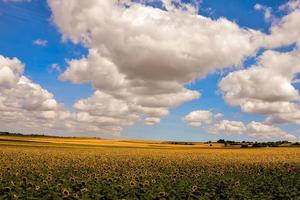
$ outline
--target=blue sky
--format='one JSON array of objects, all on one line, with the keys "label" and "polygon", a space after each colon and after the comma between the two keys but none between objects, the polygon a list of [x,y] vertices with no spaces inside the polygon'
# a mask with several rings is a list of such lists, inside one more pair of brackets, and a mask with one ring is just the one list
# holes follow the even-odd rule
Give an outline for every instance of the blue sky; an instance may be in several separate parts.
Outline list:
[{"label": "blue sky", "polygon": [[[68,60],[85,58],[88,54],[88,48],[81,43],[76,44],[70,40],[63,40],[61,32],[51,18],[52,11],[47,2],[43,0],[33,0],[30,2],[10,2],[0,1],[0,55],[11,58],[16,56],[25,66],[24,75],[54,95],[57,102],[63,103],[67,110],[72,111],[74,110],[73,104],[79,100],[87,98],[93,94],[96,89],[89,83],[74,84],[70,81],[63,81],[59,80],[60,74],[68,68]],[[250,135],[230,134],[214,134],[208,133],[203,127],[191,127],[181,120],[183,117],[193,111],[198,110],[208,110],[214,113],[223,113],[226,120],[241,121],[246,125],[252,121],[263,122],[266,116],[242,112],[240,106],[230,106],[224,101],[222,93],[218,85],[222,78],[228,75],[231,70],[225,69],[210,73],[204,78],[200,79],[196,78],[193,82],[185,85],[185,87],[191,90],[201,92],[201,98],[191,100],[184,102],[178,106],[170,108],[168,115],[162,117],[160,122],[152,126],[146,126],[141,119],[137,120],[132,126],[126,126],[122,134],[117,137],[135,139],[149,139],[180,140],[199,141],[216,140],[220,138],[243,140],[254,140]],[[283,0],[266,0],[262,1],[248,0],[203,0],[200,5],[199,14],[207,17],[216,20],[222,17],[234,22],[241,28],[258,30],[266,34],[270,34],[269,30],[272,25],[272,20],[269,21],[264,19],[264,11],[255,9],[254,6],[258,4],[262,5],[272,10],[272,15],[279,19],[288,13],[277,8],[287,2]],[[248,58],[243,62],[242,66],[247,68],[254,64],[256,59],[260,55],[265,51],[263,50],[257,52],[257,56]],[[278,124],[282,129],[291,132],[298,130],[298,125],[294,124]],[[33,42],[38,39],[47,41],[46,45],[38,45]],[[61,68],[61,72],[51,68],[52,64],[56,64]],[[87,132],[86,136],[92,136],[96,134]],[[279,53],[286,50],[283,48],[278,48]],[[202,47],[200,46],[196,51],[202,51]],[[83,133],[75,133],[72,135],[83,135]],[[64,134],[61,130],[57,134]],[[163,4],[154,4],[158,7]],[[289,51],[294,48],[294,46],[287,50]],[[182,1],[186,4],[190,1]]]}]

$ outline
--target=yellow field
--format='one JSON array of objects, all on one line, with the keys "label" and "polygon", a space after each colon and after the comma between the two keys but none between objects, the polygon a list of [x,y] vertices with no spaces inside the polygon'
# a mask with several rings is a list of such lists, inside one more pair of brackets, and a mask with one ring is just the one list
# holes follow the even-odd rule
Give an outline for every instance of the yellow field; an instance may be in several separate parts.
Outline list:
[{"label": "yellow field", "polygon": [[82,145],[97,146],[101,147],[112,146],[127,147],[160,148],[221,148],[225,145],[216,143],[211,146],[208,144],[200,143],[196,143],[193,145],[180,145],[166,144],[162,142],[164,141],[157,141],[129,140],[111,140],[105,139],[83,138],[71,138],[41,137],[19,136],[0,136],[0,143],[6,140],[20,141],[24,141],[53,144],[63,144]]},{"label": "yellow field", "polygon": [[212,147],[206,144],[186,145],[174,145],[157,142],[100,140],[84,138],[80,139],[71,138],[13,137],[0,137],[0,199],[300,199],[300,148],[257,148],[249,149],[223,148],[214,143]]}]

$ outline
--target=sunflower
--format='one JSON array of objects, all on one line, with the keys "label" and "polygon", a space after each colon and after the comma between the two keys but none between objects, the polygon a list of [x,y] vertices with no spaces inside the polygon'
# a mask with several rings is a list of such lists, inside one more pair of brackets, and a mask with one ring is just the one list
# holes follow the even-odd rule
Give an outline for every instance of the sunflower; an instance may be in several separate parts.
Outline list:
[{"label": "sunflower", "polygon": [[159,195],[161,198],[166,197],[166,193],[164,191],[160,191],[162,192],[159,192]]},{"label": "sunflower", "polygon": [[87,192],[89,190],[86,188],[82,188],[80,191],[83,193]]},{"label": "sunflower", "polygon": [[192,192],[196,192],[198,188],[196,187],[198,186],[194,185],[192,187]]},{"label": "sunflower", "polygon": [[36,191],[40,190],[40,186],[36,186],[35,189]]},{"label": "sunflower", "polygon": [[65,187],[62,191],[62,193],[64,197],[68,197],[70,194],[70,193]]},{"label": "sunflower", "polygon": [[133,181],[131,181],[130,184],[130,186],[133,186],[131,187],[135,186],[135,182]]},{"label": "sunflower", "polygon": [[28,179],[26,178],[28,177],[22,177],[22,179],[20,179],[24,182],[22,183],[26,183]]}]

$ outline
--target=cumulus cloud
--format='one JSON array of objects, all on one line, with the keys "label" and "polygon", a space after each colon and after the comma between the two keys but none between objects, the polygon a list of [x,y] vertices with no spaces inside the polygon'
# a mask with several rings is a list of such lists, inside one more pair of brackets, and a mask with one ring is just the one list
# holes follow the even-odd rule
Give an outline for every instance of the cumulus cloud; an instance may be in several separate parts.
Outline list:
[{"label": "cumulus cloud", "polygon": [[37,84],[33,82],[23,74],[24,66],[17,58],[8,58],[0,55],[0,125],[3,130],[17,131],[33,133],[56,134],[60,132],[67,133],[88,133],[113,135],[120,134],[124,126],[131,125],[137,119],[136,111],[132,111],[127,105],[120,100],[117,100],[106,94],[96,91],[92,97],[83,100],[79,100],[74,106],[75,111],[71,112],[65,109],[63,105],[57,102],[52,94]]},{"label": "cumulus cloud", "polygon": [[[162,2],[166,10],[143,5],[147,1],[134,2],[129,0],[123,1],[75,1],[62,3],[57,0],[48,0],[53,15],[52,18],[65,39],[70,40],[75,43],[81,43],[90,50],[86,58],[70,60],[69,66],[60,78],[78,84],[86,82],[90,83],[97,90],[125,103],[130,111],[145,118],[144,124],[151,125],[159,122],[160,118],[168,114],[168,109],[200,97],[200,93],[185,88],[184,85],[193,81],[217,70],[236,65],[241,65],[245,58],[254,55],[260,47],[273,48],[291,44],[298,39],[297,10],[294,6],[284,18],[272,25],[269,36],[253,30],[240,28],[237,24],[223,18],[216,20],[197,15],[193,6],[179,1],[178,7],[168,0]],[[220,86],[225,95],[225,100],[231,105],[239,105],[244,112],[264,114],[270,117],[275,113],[278,121],[278,113],[294,112],[298,107],[294,102],[299,100],[299,93],[292,83],[298,70],[297,65],[299,61],[297,50],[287,53],[281,53],[270,50],[264,53],[251,68],[231,73],[221,81]],[[223,120],[223,115],[215,116],[207,111],[194,111],[181,119],[191,126],[200,126],[214,122],[210,127],[211,132],[242,133],[247,130],[242,122]],[[266,20],[272,20],[271,9],[257,4],[256,9],[264,10]],[[289,30],[294,30],[293,35]],[[287,34],[287,38],[282,36]]]},{"label": "cumulus cloud", "polygon": [[287,141],[295,140],[296,138],[294,135],[287,133],[279,128],[261,123],[252,121],[252,122],[247,125],[248,130],[252,136],[258,139],[259,140],[289,140]]},{"label": "cumulus cloud", "polygon": [[93,96],[86,99],[82,99],[75,103],[74,108],[79,112],[86,113],[93,118],[87,118],[87,121],[92,120],[96,120],[95,123],[101,126],[102,121],[106,123],[111,121],[112,125],[119,125],[120,127],[128,125],[132,125],[134,121],[139,117],[124,101],[116,99],[109,95],[105,93],[99,92],[101,91],[96,91]]},{"label": "cumulus cloud", "polygon": [[219,85],[224,94],[224,99],[229,105],[241,107],[242,111],[249,113],[260,114],[267,116],[266,121],[267,124],[295,123],[299,124],[300,120],[299,93],[294,84],[294,80],[296,76],[300,71],[300,50],[297,48],[292,51],[283,53],[269,50],[263,53],[258,59],[256,64],[247,69],[239,70],[231,73],[222,79]]},{"label": "cumulus cloud", "polygon": [[[266,119],[265,123],[269,125],[288,123],[300,124],[300,117],[299,92],[295,85],[298,81],[297,76],[300,71],[300,55],[299,44],[300,33],[299,29],[300,19],[300,1],[294,0],[287,3],[280,7],[281,10],[287,10],[288,14],[282,18],[279,22],[271,26],[269,35],[263,35],[263,46],[270,48],[280,47],[293,44],[297,44],[293,50],[286,52],[281,52],[273,50],[267,50],[259,57],[254,65],[249,68],[232,72],[222,79],[219,84],[220,88],[224,93],[224,99],[229,105],[238,106],[245,112],[265,115]],[[261,9],[258,4],[257,9]]]},{"label": "cumulus cloud", "polygon": [[14,86],[15,85],[22,74],[23,72],[24,66],[19,60],[15,58],[11,59],[8,59],[1,55],[0,56],[0,89],[8,87],[10,88]]},{"label": "cumulus cloud", "polygon": [[190,126],[195,127],[199,127],[205,124],[210,124],[212,121],[213,115],[210,111],[202,110],[196,110],[191,112],[182,118],[182,120]]},{"label": "cumulus cloud", "polygon": [[[299,93],[294,84],[297,84],[297,75],[300,71],[300,63],[299,38],[300,34],[298,24],[300,24],[300,1],[296,0],[284,4],[280,9],[288,10],[288,14],[282,18],[279,22],[271,26],[269,35],[263,36],[263,47],[272,48],[295,44],[297,45],[294,49],[288,52],[282,52],[271,50],[265,51],[257,60],[256,64],[247,69],[244,69],[233,72],[221,80],[219,85],[224,94],[224,98],[227,103],[234,106],[239,105],[244,112],[266,115],[265,123],[253,122],[248,125],[248,128],[254,137],[264,139],[279,138],[293,140],[296,136],[291,135],[272,125],[277,124],[289,123],[300,124],[300,116]],[[255,9],[262,9],[259,5]]]},{"label": "cumulus cloud", "polygon": [[270,35],[268,35],[264,36],[264,46],[268,48],[272,48],[289,45],[295,43],[299,45],[300,43],[300,32],[299,28],[300,18],[300,1],[298,0],[292,0],[290,1],[289,1],[285,4],[280,7],[280,8],[288,11],[288,14],[283,17],[274,24],[270,29]]},{"label": "cumulus cloud", "polygon": [[221,121],[214,123],[212,126],[208,127],[207,131],[210,133],[217,134],[221,133],[229,135],[234,134],[242,134],[246,131],[246,127],[245,126],[242,122],[238,121],[221,120]]},{"label": "cumulus cloud", "polygon": [[299,100],[298,90],[292,84],[295,75],[300,72],[300,63],[299,50],[294,50],[293,52],[283,53],[269,50],[263,53],[258,59],[257,63],[253,66],[249,68],[232,72],[229,75],[222,79],[219,85],[222,91],[225,92],[225,101],[231,105],[240,105],[243,111],[254,113],[258,113],[267,114],[277,109],[279,111],[282,106],[286,108],[293,109],[289,101],[294,101]]},{"label": "cumulus cloud", "polygon": [[60,80],[68,80],[77,84],[86,82],[91,83],[95,89],[107,94],[116,99],[124,102],[133,110],[138,111],[140,116],[145,116],[146,124],[153,124],[168,113],[168,109],[179,105],[183,103],[200,97],[200,93],[185,88],[185,84],[192,82],[197,78],[202,78],[216,70],[235,65],[239,65],[248,56],[254,55],[259,46],[255,39],[263,34],[258,31],[240,28],[237,24],[224,18],[216,20],[197,15],[197,4],[188,4],[177,1],[162,0],[165,10],[144,5],[145,1],[118,1],[114,0],[94,1],[90,0],[84,1],[73,1],[67,0],[62,2],[57,0],[48,0],[49,5],[52,11],[52,19],[62,34],[64,39],[68,39],[75,43],[82,43],[89,51],[88,55],[81,59],[70,59],[68,69],[61,75]]},{"label": "cumulus cloud", "polygon": [[204,110],[197,110],[191,112],[182,118],[182,122],[183,121],[187,124],[192,127],[202,127],[206,129],[209,133],[218,134],[222,133],[230,135],[231,134],[242,134],[246,131],[246,127],[243,123],[239,121],[235,121],[223,120],[224,115],[221,113],[214,114],[210,111]]},{"label": "cumulus cloud", "polygon": [[[179,0],[160,0],[165,9],[155,8],[144,4],[155,0],[104,0],[100,1],[90,0],[47,0],[52,12],[52,20],[62,34],[63,40],[69,40],[74,43],[79,43],[88,49],[88,55],[79,59],[69,59],[67,68],[59,78],[64,81],[70,81],[75,84],[90,83],[95,90],[93,96],[77,101],[74,106],[75,112],[66,111],[63,106],[55,101],[53,95],[24,76],[22,63],[16,59],[2,58],[0,64],[0,85],[1,91],[0,108],[5,109],[11,108],[13,111],[5,111],[2,117],[7,121],[15,113],[19,113],[19,119],[32,119],[31,124],[40,124],[44,120],[49,126],[64,130],[120,133],[125,126],[131,125],[141,118],[146,125],[152,125],[168,114],[169,109],[200,97],[200,92],[185,88],[185,85],[216,71],[233,66],[240,66],[247,57],[254,56],[261,47],[274,48],[299,42],[300,35],[299,26],[300,13],[297,1],[285,5],[289,13],[270,28],[270,34],[264,34],[259,31],[239,27],[236,23],[223,18],[215,20],[197,14],[199,4],[195,3],[186,4]],[[291,52],[282,53],[271,50],[264,52],[252,67],[232,72],[220,81],[220,87],[228,104],[241,107],[244,112],[267,115],[266,123],[271,124],[285,121],[297,121],[299,95],[295,86],[295,76],[299,71],[299,50],[295,49]],[[195,111],[182,119],[193,127],[214,122],[211,126],[212,132],[239,133],[245,131],[243,122],[224,120],[221,114],[214,115],[208,111]],[[36,40],[36,45],[46,45],[48,41]],[[255,9],[262,9],[261,5],[257,5]],[[60,118],[65,117],[63,126]],[[265,17],[270,19],[267,11]]]},{"label": "cumulus cloud", "polygon": [[41,126],[45,125],[45,127],[51,126],[48,120],[59,119],[63,116],[65,111],[59,103],[57,103],[52,94],[45,90],[39,85],[34,83],[23,75],[24,65],[16,58],[11,59],[0,55],[0,108],[1,114],[0,118],[1,128],[10,127],[15,127],[14,124],[18,123],[18,127],[22,127],[26,130],[34,130]]},{"label": "cumulus cloud", "polygon": [[279,128],[269,124],[265,123],[257,122],[253,121],[246,126],[242,121],[235,121],[231,120],[223,119],[224,115],[221,113],[213,114],[212,112],[205,110],[197,110],[191,112],[181,119],[191,127],[201,127],[209,133],[214,134],[237,135],[249,135],[257,140],[265,141],[272,140],[285,140],[292,141],[297,138],[293,135],[284,131]]},{"label": "cumulus cloud", "polygon": [[38,40],[34,40],[33,43],[35,45],[41,46],[45,46],[49,43],[48,42],[47,40],[40,39],[36,39]]}]

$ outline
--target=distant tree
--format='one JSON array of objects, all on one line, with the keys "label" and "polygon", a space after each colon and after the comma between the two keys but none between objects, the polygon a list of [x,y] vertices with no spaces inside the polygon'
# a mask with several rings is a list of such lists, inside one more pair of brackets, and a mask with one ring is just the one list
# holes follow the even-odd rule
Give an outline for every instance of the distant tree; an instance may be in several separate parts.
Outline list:
[{"label": "distant tree", "polygon": [[225,141],[224,139],[220,139],[216,142],[219,143],[223,143],[224,145]]},{"label": "distant tree", "polygon": [[294,146],[300,146],[300,143],[298,142],[291,144]]}]

